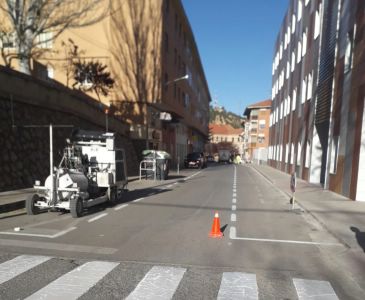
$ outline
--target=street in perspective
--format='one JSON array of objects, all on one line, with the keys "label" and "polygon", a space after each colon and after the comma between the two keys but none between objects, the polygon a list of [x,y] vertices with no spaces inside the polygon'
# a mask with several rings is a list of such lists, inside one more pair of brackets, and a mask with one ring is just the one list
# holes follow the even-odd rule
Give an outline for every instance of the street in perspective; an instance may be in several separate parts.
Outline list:
[{"label": "street in perspective", "polygon": [[22,0],[0,2],[0,299],[194,299],[365,300],[365,3],[360,0],[298,0],[213,2],[186,0],[76,0],[72,2],[59,0]]}]

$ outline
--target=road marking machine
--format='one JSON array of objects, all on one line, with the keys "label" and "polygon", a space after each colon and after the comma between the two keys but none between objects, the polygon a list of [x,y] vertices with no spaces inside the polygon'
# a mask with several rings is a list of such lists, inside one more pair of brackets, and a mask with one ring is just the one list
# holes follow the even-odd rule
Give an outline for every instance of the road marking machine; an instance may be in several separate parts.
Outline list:
[{"label": "road marking machine", "polygon": [[[89,131],[78,130],[73,133],[71,139],[67,139],[67,145],[64,150],[63,156],[58,167],[53,167],[53,160],[52,139],[50,139],[51,150],[50,153],[50,173],[42,187],[37,180],[34,186],[36,193],[30,195],[26,200],[26,208],[27,214],[32,215],[36,214],[45,209],[71,212],[72,217],[76,218],[82,216],[84,209],[109,201],[115,204],[128,184],[125,151],[121,148],[117,148],[115,134]],[[52,136],[52,126],[50,129],[50,136]]]}]

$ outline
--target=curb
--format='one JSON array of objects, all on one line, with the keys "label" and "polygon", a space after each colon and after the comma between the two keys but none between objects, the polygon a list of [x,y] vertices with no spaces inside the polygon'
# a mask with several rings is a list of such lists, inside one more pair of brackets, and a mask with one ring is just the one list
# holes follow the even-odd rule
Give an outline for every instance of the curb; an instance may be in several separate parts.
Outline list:
[{"label": "curb", "polygon": [[21,201],[11,202],[13,203],[8,203],[0,205],[0,214],[3,213],[8,213],[8,212],[20,209],[25,208],[25,200],[19,200]]}]

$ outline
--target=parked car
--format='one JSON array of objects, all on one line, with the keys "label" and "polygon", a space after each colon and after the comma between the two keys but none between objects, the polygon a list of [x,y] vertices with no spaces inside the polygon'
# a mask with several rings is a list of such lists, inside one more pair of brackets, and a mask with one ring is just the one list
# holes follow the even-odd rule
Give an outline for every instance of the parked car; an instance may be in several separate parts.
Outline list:
[{"label": "parked car", "polygon": [[184,164],[185,168],[190,168],[195,167],[200,168],[204,168],[207,166],[207,162],[203,153],[199,152],[193,152],[188,154],[184,161]]}]

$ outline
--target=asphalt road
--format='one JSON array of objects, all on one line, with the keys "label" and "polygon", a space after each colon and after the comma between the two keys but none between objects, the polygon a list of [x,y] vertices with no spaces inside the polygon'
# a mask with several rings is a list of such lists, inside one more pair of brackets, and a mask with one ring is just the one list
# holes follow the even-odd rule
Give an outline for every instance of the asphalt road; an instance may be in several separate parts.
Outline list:
[{"label": "asphalt road", "polygon": [[[340,299],[365,299],[364,291],[351,280],[350,270],[338,269],[335,258],[347,250],[309,215],[299,209],[292,210],[287,197],[250,166],[227,165],[211,165],[207,169],[185,171],[182,176],[159,184],[153,188],[131,190],[124,194],[122,202],[113,207],[99,206],[88,212],[81,218],[73,220],[69,214],[45,213],[34,216],[20,215],[0,220],[0,299],[23,299],[33,294],[35,299],[45,295],[49,298],[118,299],[128,297],[134,299],[307,299]],[[225,236],[216,239],[209,237],[215,212],[219,213],[221,229]],[[8,270],[12,270],[14,276],[10,277]],[[14,227],[20,227],[21,231],[14,231]],[[80,286],[75,286],[75,277]]]}]

